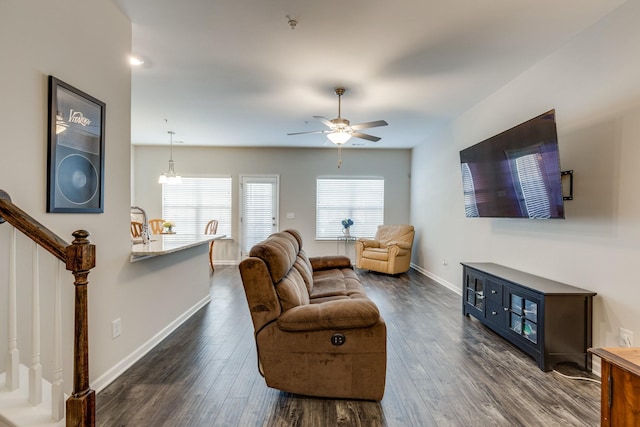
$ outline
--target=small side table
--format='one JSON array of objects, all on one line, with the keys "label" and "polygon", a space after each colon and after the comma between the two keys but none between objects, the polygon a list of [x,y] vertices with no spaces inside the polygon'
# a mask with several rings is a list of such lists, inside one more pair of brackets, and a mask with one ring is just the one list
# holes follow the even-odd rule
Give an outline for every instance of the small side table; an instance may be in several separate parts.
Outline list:
[{"label": "small side table", "polygon": [[640,348],[592,348],[588,351],[601,358],[601,427],[618,426],[637,426],[640,422]]},{"label": "small side table", "polygon": [[[355,257],[355,254],[353,250],[354,244],[358,238],[354,236],[346,236],[338,236],[336,240],[337,240],[337,254],[340,255],[341,253],[340,247],[342,246],[341,243],[343,243],[344,247],[344,255],[348,257],[353,261]],[[352,258],[351,253],[354,253]]]}]

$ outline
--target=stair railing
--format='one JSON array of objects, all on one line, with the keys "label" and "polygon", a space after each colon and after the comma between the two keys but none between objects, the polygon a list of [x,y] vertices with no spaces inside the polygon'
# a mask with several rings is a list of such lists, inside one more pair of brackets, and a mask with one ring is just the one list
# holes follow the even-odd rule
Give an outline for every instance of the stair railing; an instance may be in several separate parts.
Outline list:
[{"label": "stair railing", "polygon": [[[70,245],[14,204],[6,191],[0,190],[0,224],[7,222],[15,228],[12,234],[12,246],[10,250],[9,287],[9,346],[6,376],[6,386],[11,390],[18,388],[18,351],[16,345],[16,328],[15,230],[19,231],[62,262],[74,277],[75,297],[74,332],[73,390],[66,402],[66,426],[95,426],[95,392],[89,385],[88,334],[87,299],[88,275],[91,269],[95,267],[95,247],[87,238],[90,234],[84,230],[78,230],[72,233],[74,240]],[[40,393],[37,387],[42,382],[37,379],[41,370],[39,362],[39,337],[33,335],[39,335],[39,328],[32,332],[32,365],[30,369],[30,382],[29,401],[36,405]],[[61,380],[60,349],[56,347],[53,389],[60,388]],[[34,269],[34,295],[32,303],[33,310],[39,310],[38,291],[37,265]],[[54,418],[61,419],[63,415],[53,402],[52,414]],[[54,320],[56,333],[61,333],[59,312]],[[56,299],[60,297],[60,289],[55,289]],[[37,261],[37,246],[34,255],[34,265]],[[33,316],[38,320],[39,312]]]}]

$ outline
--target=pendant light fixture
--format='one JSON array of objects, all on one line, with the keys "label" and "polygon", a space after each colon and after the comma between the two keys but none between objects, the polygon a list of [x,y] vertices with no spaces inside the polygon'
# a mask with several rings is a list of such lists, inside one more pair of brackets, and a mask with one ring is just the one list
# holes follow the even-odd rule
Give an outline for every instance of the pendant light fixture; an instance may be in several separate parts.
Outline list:
[{"label": "pendant light fixture", "polygon": [[161,174],[158,180],[158,183],[163,184],[181,184],[182,180],[181,176],[176,173],[174,167],[174,162],[172,158],[172,149],[173,141],[172,139],[175,132],[171,131],[167,131],[170,136],[170,156],[168,170],[167,172]]}]

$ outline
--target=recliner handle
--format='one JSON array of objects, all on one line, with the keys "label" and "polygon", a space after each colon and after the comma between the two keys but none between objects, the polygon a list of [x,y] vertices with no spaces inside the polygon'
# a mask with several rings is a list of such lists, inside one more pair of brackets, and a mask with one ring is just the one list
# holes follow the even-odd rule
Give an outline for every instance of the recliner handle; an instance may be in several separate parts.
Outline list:
[{"label": "recliner handle", "polygon": [[335,346],[340,346],[344,344],[346,340],[346,338],[344,334],[338,333],[336,333],[331,336],[331,343]]}]

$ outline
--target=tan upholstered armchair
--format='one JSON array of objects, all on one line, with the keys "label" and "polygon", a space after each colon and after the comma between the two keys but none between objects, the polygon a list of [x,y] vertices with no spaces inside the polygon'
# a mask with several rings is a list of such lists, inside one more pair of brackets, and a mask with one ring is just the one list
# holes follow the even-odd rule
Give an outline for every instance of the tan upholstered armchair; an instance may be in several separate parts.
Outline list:
[{"label": "tan upholstered armchair", "polygon": [[412,246],[415,232],[413,225],[380,225],[374,239],[359,239],[356,243],[356,267],[388,274],[397,274],[407,272],[410,267]]}]

